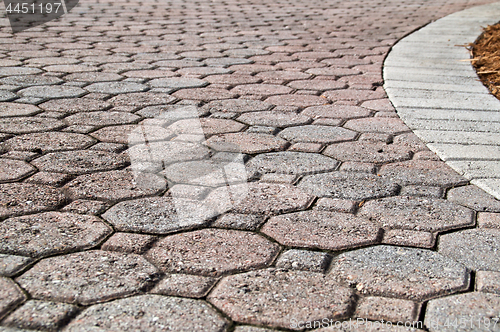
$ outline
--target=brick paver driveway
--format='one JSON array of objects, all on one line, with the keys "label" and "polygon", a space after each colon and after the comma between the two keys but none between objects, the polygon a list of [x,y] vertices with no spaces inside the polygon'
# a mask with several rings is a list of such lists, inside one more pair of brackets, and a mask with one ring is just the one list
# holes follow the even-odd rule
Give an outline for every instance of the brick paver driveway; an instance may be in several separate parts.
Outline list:
[{"label": "brick paver driveway", "polygon": [[[0,34],[0,218],[0,325],[26,329],[78,331],[268,331],[277,328],[294,330],[320,328],[329,332],[358,318],[371,320],[353,328],[358,331],[369,331],[373,323],[426,321],[420,328],[435,331],[458,331],[462,322],[466,331],[492,330],[500,309],[500,229],[500,204],[445,165],[414,136],[396,114],[382,88],[382,63],[392,44],[412,30],[455,11],[494,1],[433,0],[395,1],[260,1],[128,1],[118,2],[83,2],[60,20],[12,35],[5,19]],[[380,331],[408,330],[384,325]]]}]

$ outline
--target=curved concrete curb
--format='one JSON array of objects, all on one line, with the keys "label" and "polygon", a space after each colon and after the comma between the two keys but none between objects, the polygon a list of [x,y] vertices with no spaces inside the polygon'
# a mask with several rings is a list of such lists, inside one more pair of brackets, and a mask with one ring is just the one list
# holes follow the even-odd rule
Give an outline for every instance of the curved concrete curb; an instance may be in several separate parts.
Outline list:
[{"label": "curved concrete curb", "polygon": [[482,27],[497,23],[500,19],[500,2],[476,7],[453,14],[432,23],[403,39],[394,46],[384,63],[384,88],[402,120],[436,153],[450,166],[487,192],[500,199],[500,103],[479,80],[469,61],[462,61],[470,58],[469,52],[463,45],[474,42],[482,32]]}]

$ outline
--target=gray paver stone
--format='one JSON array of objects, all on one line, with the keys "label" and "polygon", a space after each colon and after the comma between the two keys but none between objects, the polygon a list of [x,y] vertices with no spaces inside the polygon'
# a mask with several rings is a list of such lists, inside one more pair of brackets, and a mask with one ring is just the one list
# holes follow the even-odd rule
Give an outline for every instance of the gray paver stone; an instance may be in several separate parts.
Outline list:
[{"label": "gray paver stone", "polygon": [[458,204],[466,206],[477,211],[496,212],[500,212],[500,201],[496,199],[492,196],[488,194],[478,187],[473,185],[469,185],[450,189],[447,195],[448,200],[452,201]]},{"label": "gray paver stone", "polygon": [[441,295],[448,294],[467,289],[469,284],[469,273],[463,265],[438,253],[422,249],[397,247],[382,245],[348,252],[335,257],[332,262],[330,272],[332,276],[355,287],[361,294],[400,298],[417,301],[421,301]]},{"label": "gray paver stone", "polygon": [[35,86],[26,88],[19,91],[18,94],[23,97],[28,97],[51,98],[75,98],[80,97],[87,93],[86,91],[78,87],[63,86],[55,85],[49,86]]},{"label": "gray paver stone", "polygon": [[94,112],[83,112],[72,115],[64,119],[64,122],[70,125],[81,125],[100,126],[115,125],[124,124],[128,124],[137,122],[140,118],[139,116],[125,112],[101,111]]},{"label": "gray paver stone", "polygon": [[292,112],[268,111],[262,112],[253,112],[245,113],[239,116],[237,120],[246,124],[255,126],[256,125],[274,127],[280,127],[280,128],[293,126],[304,125],[309,123],[312,121],[310,117]]},{"label": "gray paver stone", "polygon": [[90,307],[75,318],[64,331],[69,332],[86,332],[95,331],[97,326],[110,331],[117,331],[130,332],[134,331],[153,332],[168,330],[179,332],[203,331],[208,332],[221,332],[226,331],[228,324],[215,310],[204,302],[199,300],[186,299],[156,295],[142,295],[118,300]]},{"label": "gray paver stone", "polygon": [[295,249],[291,249],[286,251],[281,254],[276,263],[276,267],[285,269],[304,270],[314,272],[324,272],[328,265],[332,257],[326,253]]},{"label": "gray paver stone", "polygon": [[142,84],[130,82],[101,82],[99,83],[94,83],[90,85],[85,87],[85,90],[91,92],[113,94],[124,94],[128,93],[141,92],[147,90],[148,88],[147,86]]},{"label": "gray paver stone", "polygon": [[52,152],[66,150],[76,150],[85,148],[95,142],[95,140],[88,136],[75,133],[51,132],[44,132],[40,133],[36,133],[20,135],[7,140],[1,146],[9,150],[33,151]]},{"label": "gray paver stone", "polygon": [[494,318],[498,319],[498,313],[500,309],[500,296],[494,294],[478,293],[472,293],[460,294],[429,301],[427,305],[426,313],[424,323],[432,332],[469,332],[496,331],[500,331],[500,327],[494,323]]},{"label": "gray paver stone", "polygon": [[256,100],[238,99],[229,99],[227,100],[217,101],[213,101],[203,106],[203,109],[209,111],[210,113],[221,112],[229,112],[240,113],[251,112],[266,111],[270,109],[273,105],[260,101]]},{"label": "gray paver stone", "polygon": [[254,154],[267,152],[284,150],[288,144],[285,140],[274,136],[266,134],[249,133],[243,132],[245,133],[232,133],[213,136],[206,141],[206,144],[213,149],[220,151],[238,152],[250,154]]},{"label": "gray paver stone", "polygon": [[478,291],[488,293],[492,293],[500,295],[500,272],[484,271],[476,271],[476,277],[475,290]]},{"label": "gray paver stone", "polygon": [[411,322],[416,321],[418,312],[418,307],[416,303],[408,300],[396,299],[380,297],[370,297],[365,297],[359,300],[355,315],[358,317],[381,321],[382,320],[396,322],[400,321],[403,322]]},{"label": "gray paver stone", "polygon": [[0,254],[0,276],[11,277],[18,273],[34,260],[29,257],[10,255]]},{"label": "gray paver stone", "polygon": [[319,197],[325,197],[346,199],[359,200],[369,199],[395,195],[399,189],[398,185],[392,181],[370,174],[361,174],[349,172],[335,172],[331,173],[325,173],[305,176],[297,186],[307,192]]},{"label": "gray paver stone", "polygon": [[474,225],[473,212],[469,209],[443,199],[405,196],[392,197],[374,200],[366,203],[360,209],[359,214],[378,222],[385,228],[390,228],[430,232],[443,231],[456,228]]},{"label": "gray paver stone", "polygon": [[15,280],[36,299],[42,299],[46,300],[87,305],[110,300],[136,293],[150,282],[157,274],[156,268],[140,256],[133,254],[124,254],[113,252],[95,250],[48,258],[42,260],[31,269]]},{"label": "gray paver stone", "polygon": [[156,294],[185,297],[198,298],[205,297],[210,290],[214,285],[216,283],[217,279],[211,277],[182,274],[167,274],[151,292]]},{"label": "gray paver stone", "polygon": [[11,182],[19,180],[23,178],[36,171],[34,167],[24,161],[0,158],[0,183],[7,182]]},{"label": "gray paver stone", "polygon": [[73,316],[79,309],[75,306],[70,304],[50,302],[46,302],[38,300],[29,300],[6,318],[3,323],[4,325],[21,328],[47,330],[51,331],[55,330],[65,323],[65,321]]},{"label": "gray paver stone", "polygon": [[361,141],[354,142],[349,142],[334,144],[327,147],[323,152],[323,154],[341,161],[367,162],[370,163],[389,163],[407,160],[411,158],[411,151],[407,147],[390,144]]},{"label": "gray paver stone", "polygon": [[26,297],[19,287],[10,279],[4,277],[0,277],[0,319],[10,310],[17,305],[23,302],[26,298]]},{"label": "gray paver stone", "polygon": [[308,125],[303,126],[291,127],[285,129],[279,133],[279,137],[280,137],[293,142],[298,142],[321,143],[326,144],[354,140],[358,133],[344,128],[328,126]]},{"label": "gray paver stone", "polygon": [[469,229],[440,236],[438,248],[438,252],[446,256],[448,256],[460,262],[472,270],[500,271],[500,254],[498,251],[500,244],[500,230],[492,229]]},{"label": "gray paver stone", "polygon": [[241,214],[231,213],[227,213],[218,218],[216,221],[211,224],[212,227],[223,228],[227,228],[241,230],[255,231],[261,225],[262,225],[265,219],[263,216],[259,215]]},{"label": "gray paver stone", "polygon": [[336,160],[320,155],[311,153],[295,152],[290,152],[286,151],[284,152],[266,153],[257,155],[248,162],[246,166],[250,170],[255,171],[261,174],[272,173],[303,175],[335,170],[339,164]]},{"label": "gray paver stone", "polygon": [[84,112],[99,111],[103,111],[112,106],[107,102],[99,100],[87,98],[72,98],[70,99],[66,99],[50,100],[39,105],[39,107],[47,111],[62,111],[70,113]]}]

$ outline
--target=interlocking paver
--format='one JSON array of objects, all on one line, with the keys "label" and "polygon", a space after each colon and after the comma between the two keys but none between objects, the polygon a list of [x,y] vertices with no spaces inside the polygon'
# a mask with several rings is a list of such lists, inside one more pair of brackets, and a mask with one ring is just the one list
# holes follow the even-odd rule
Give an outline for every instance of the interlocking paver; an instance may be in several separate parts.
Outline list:
[{"label": "interlocking paver", "polygon": [[293,142],[319,143],[326,144],[347,141],[354,140],[358,134],[355,132],[344,128],[328,126],[314,125],[303,125],[305,126],[290,127],[285,129],[279,133],[280,137]]},{"label": "interlocking paver", "polygon": [[399,191],[399,186],[391,180],[386,179],[374,175],[350,172],[335,172],[331,173],[327,173],[311,175],[306,176],[299,182],[298,187],[310,193],[319,197],[339,198],[343,199],[362,200],[395,195]]},{"label": "interlocking paver", "polygon": [[7,183],[5,184],[0,184],[0,217],[5,217],[44,211],[56,208],[64,202],[65,198],[61,190],[48,186],[25,183]]},{"label": "interlocking paver", "polygon": [[444,235],[440,236],[438,250],[442,254],[450,257],[462,263],[469,268],[475,270],[481,270],[500,271],[500,266],[498,258],[498,250],[500,230],[492,229],[470,229]]},{"label": "interlocking paver", "polygon": [[8,254],[20,255],[34,257],[40,257],[91,248],[99,244],[108,235],[112,232],[112,229],[104,223],[98,217],[66,213],[54,212],[44,212],[46,213],[11,218],[4,220],[0,226],[0,235],[3,240],[0,244],[0,252]]},{"label": "interlocking paver", "polygon": [[[194,118],[192,119],[187,119],[178,121],[169,126],[168,128],[178,134],[201,134],[206,136],[210,136],[216,134],[221,134],[225,133],[238,132],[244,129],[245,125],[232,120],[223,119],[207,118],[198,119]],[[201,125],[201,131],[199,130]]]},{"label": "interlocking paver", "polygon": [[[429,301],[426,311],[425,324],[432,331],[441,331],[445,332],[460,331],[491,331],[496,329],[486,322],[493,322],[498,315],[497,313],[500,308],[500,296],[493,294],[478,293],[474,292],[472,293],[461,294]],[[457,325],[448,323],[458,321]],[[459,324],[463,322],[466,324]]]},{"label": "interlocking paver", "polygon": [[85,95],[86,91],[82,89],[77,87],[63,86],[54,86],[35,86],[26,88],[19,91],[18,94],[23,97],[28,97],[51,98],[64,98],[79,97]]},{"label": "interlocking paver", "polygon": [[222,205],[218,210],[225,210],[232,208],[233,212],[247,214],[259,214],[270,215],[297,211],[306,209],[311,203],[314,197],[299,189],[291,185],[263,183],[251,183],[240,185],[234,185],[233,189],[235,193],[244,192],[245,194],[241,199],[235,202],[227,202],[228,191],[223,188],[216,189],[209,194],[206,201],[214,207]]},{"label": "interlocking paver", "polygon": [[292,112],[267,111],[263,112],[255,112],[247,113],[243,114],[236,119],[239,121],[245,123],[249,125],[255,125],[275,127],[284,127],[297,126],[307,124],[311,122],[311,118],[304,115],[299,114]]},{"label": "interlocking paver", "polygon": [[331,260],[331,256],[326,253],[322,252],[318,252],[305,250],[292,249],[286,251],[282,253],[276,262],[276,267],[285,269],[304,270],[314,272],[324,272]]},{"label": "interlocking paver", "polygon": [[411,301],[399,299],[395,299],[380,297],[369,296],[361,299],[358,304],[355,316],[381,321],[382,320],[396,322],[400,321],[403,322],[409,322],[416,321],[417,309],[417,304]]},{"label": "interlocking paver", "polygon": [[151,292],[155,294],[196,298],[200,298],[205,297],[210,290],[214,285],[218,279],[212,277],[183,274],[167,274]]},{"label": "interlocking paver", "polygon": [[213,136],[206,141],[206,144],[210,147],[218,151],[240,152],[243,153],[252,154],[284,150],[287,145],[286,141],[273,135],[253,133],[245,133],[233,133],[217,135]]},{"label": "interlocking paver", "polygon": [[209,219],[215,215],[215,211],[210,206],[199,201],[186,199],[166,197],[153,197],[136,200],[132,200],[119,203],[103,214],[103,218],[113,225],[118,231],[144,232],[158,234],[166,234],[177,231],[193,229],[207,224]]},{"label": "interlocking paver", "polygon": [[21,76],[11,76],[0,79],[0,84],[15,85],[21,87],[39,86],[46,85],[53,85],[58,84],[64,82],[64,81],[56,77],[45,76],[27,75],[23,75]]},{"label": "interlocking paver", "polygon": [[338,284],[332,279],[320,273],[301,271],[289,271],[278,269],[268,269],[260,271],[254,271],[224,278],[215,288],[208,297],[209,301],[236,321],[251,324],[290,328],[292,320],[301,321],[309,321],[325,319],[339,319],[347,316],[352,299],[352,294],[349,289]]},{"label": "interlocking paver", "polygon": [[364,204],[360,210],[360,214],[380,222],[384,227],[389,228],[434,232],[474,225],[473,211],[443,199],[402,196],[396,196],[370,201]]},{"label": "interlocking paver", "polygon": [[50,132],[43,132],[41,133],[35,133],[16,136],[4,142],[1,146],[7,150],[28,151],[55,152],[54,151],[72,150],[83,149],[93,144],[95,140],[88,136],[80,134],[74,133]]},{"label": "interlocking paver", "polygon": [[355,287],[360,293],[369,295],[393,297],[419,301],[467,289],[469,282],[469,273],[463,265],[451,259],[432,251],[422,249],[397,247],[383,245],[356,250],[341,254],[333,259],[330,272],[335,278]]},{"label": "interlocking paver", "polygon": [[115,233],[102,245],[101,249],[103,250],[116,251],[120,252],[129,253],[141,254],[145,252],[151,246],[153,242],[158,239],[154,236],[141,234],[131,233]]},{"label": "interlocking paver", "polygon": [[[164,272],[198,274],[208,276],[218,276],[225,274],[251,270],[256,268],[268,266],[276,256],[279,250],[279,246],[256,234],[242,231],[215,229],[207,229],[168,236],[159,242],[147,253],[147,257]],[[213,258],[214,251],[217,255],[217,259]]]},{"label": "interlocking paver", "polygon": [[0,132],[16,134],[32,133],[37,132],[44,132],[59,129],[64,127],[64,123],[58,120],[49,118],[33,117],[15,117],[13,118],[0,118]]},{"label": "interlocking paver", "polygon": [[164,330],[173,330],[181,332],[199,331],[214,332],[225,332],[229,323],[211,307],[201,300],[186,299],[156,295],[142,295],[118,300],[90,307],[75,318],[68,327],[66,331],[92,331],[98,326],[108,330],[118,330],[126,332],[139,330],[146,332],[152,332]]},{"label": "interlocking paver", "polygon": [[486,193],[478,187],[471,185],[449,189],[447,196],[449,200],[461,205],[463,205],[478,211],[495,212],[500,212],[500,201],[497,200],[492,196]]},{"label": "interlocking paver", "polygon": [[344,126],[346,128],[361,132],[380,132],[394,134],[401,133],[409,131],[409,128],[404,124],[402,120],[395,118],[371,118],[367,117],[362,119],[353,119],[348,121]]},{"label": "interlocking paver", "polygon": [[287,246],[311,248],[316,249],[341,250],[354,247],[377,243],[380,237],[380,228],[378,224],[367,219],[356,217],[351,214],[347,214],[335,212],[317,211],[306,211],[272,217],[262,228],[262,232],[275,239],[280,243]]},{"label": "interlocking paver", "polygon": [[40,170],[47,172],[58,172],[72,174],[84,174],[101,171],[105,171],[117,169],[124,167],[127,163],[127,159],[125,155],[122,154],[110,153],[104,151],[82,150],[75,151],[66,151],[49,153],[30,162]]},{"label": "interlocking paver", "polygon": [[94,83],[90,85],[85,87],[85,91],[103,93],[114,94],[119,94],[128,93],[141,92],[147,90],[147,86],[138,83],[128,82],[102,82],[98,83]]},{"label": "interlocking paver", "polygon": [[4,320],[3,324],[7,326],[18,327],[28,329],[55,330],[65,323],[71,317],[78,312],[78,308],[74,305],[62,303],[48,302],[37,300],[30,300],[11,314]]},{"label": "interlocking paver", "polygon": [[404,186],[409,185],[422,185],[448,187],[456,186],[467,183],[468,181],[448,166],[442,162],[422,160],[410,160],[412,161],[407,161],[388,164],[381,167],[379,174]]},{"label": "interlocking paver", "polygon": [[13,182],[21,179],[36,171],[34,167],[24,161],[0,158],[0,183],[9,182]]},{"label": "interlocking paver", "polygon": [[106,251],[94,250],[43,259],[32,268],[15,280],[36,299],[88,305],[109,300],[136,293],[156,276],[158,270],[142,257],[134,254],[124,254]]},{"label": "interlocking paver", "polygon": [[344,119],[368,117],[372,114],[371,110],[357,106],[343,105],[326,105],[322,106],[314,106],[306,108],[301,114],[309,116],[313,118],[324,118],[322,117],[331,118],[340,118]]},{"label": "interlocking paver", "polygon": [[174,101],[175,99],[174,97],[164,93],[139,92],[137,93],[133,93],[121,94],[107,100],[115,106],[136,106],[141,107],[155,105],[163,105],[168,104]]},{"label": "interlocking paver", "polygon": [[213,101],[203,106],[203,108],[211,113],[220,112],[233,112],[237,113],[254,112],[265,111],[269,110],[272,106],[271,104],[256,100],[238,99],[230,99],[226,100],[218,101]]},{"label": "interlocking paver", "polygon": [[112,106],[107,102],[94,99],[86,98],[82,98],[80,99],[64,99],[50,100],[44,103],[39,105],[39,107],[47,111],[63,111],[68,113],[72,113],[92,111],[102,111],[107,109]]},{"label": "interlocking paver", "polygon": [[28,116],[34,115],[42,111],[39,108],[33,105],[4,102],[0,102],[0,117]]},{"label": "interlocking paver", "polygon": [[292,174],[300,175],[311,174],[327,171],[333,171],[338,167],[339,163],[335,160],[318,154],[298,152],[277,152],[260,154],[251,159],[247,164],[247,169],[258,172],[261,174],[271,173]]},{"label": "interlocking paver", "polygon": [[323,152],[323,154],[341,161],[367,162],[374,163],[387,163],[407,160],[411,158],[411,152],[408,148],[391,144],[377,143],[362,141],[358,141],[354,142],[348,142],[329,145]]},{"label": "interlocking paver", "polygon": [[28,257],[13,255],[0,254],[0,276],[11,277],[23,270],[26,266],[34,260],[32,258]]},{"label": "interlocking paver", "polygon": [[87,174],[79,176],[64,186],[64,188],[71,199],[94,199],[108,201],[118,201],[122,200],[142,197],[156,194],[164,190],[166,186],[165,180],[154,174],[140,173],[136,179],[132,171],[126,170],[115,170],[106,172]]},{"label": "interlocking paver", "polygon": [[10,310],[17,305],[23,302],[26,298],[25,294],[21,290],[12,280],[4,277],[0,277],[0,317],[2,317]]},{"label": "interlocking paver", "polygon": [[139,116],[125,112],[96,111],[98,112],[87,112],[75,114],[68,117],[63,120],[69,125],[80,125],[103,126],[109,125],[128,124],[136,122],[141,118]]}]

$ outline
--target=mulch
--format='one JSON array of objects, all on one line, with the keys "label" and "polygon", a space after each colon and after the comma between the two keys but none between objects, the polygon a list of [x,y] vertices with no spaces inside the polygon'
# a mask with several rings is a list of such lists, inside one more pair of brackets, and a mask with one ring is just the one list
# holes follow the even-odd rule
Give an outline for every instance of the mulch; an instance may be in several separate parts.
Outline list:
[{"label": "mulch", "polygon": [[469,45],[473,56],[471,60],[473,66],[474,66],[479,77],[485,86],[487,86],[493,95],[500,99],[500,23],[498,24],[489,26],[485,28],[482,34],[475,43]]}]

